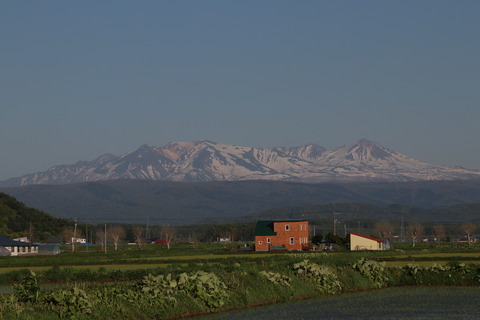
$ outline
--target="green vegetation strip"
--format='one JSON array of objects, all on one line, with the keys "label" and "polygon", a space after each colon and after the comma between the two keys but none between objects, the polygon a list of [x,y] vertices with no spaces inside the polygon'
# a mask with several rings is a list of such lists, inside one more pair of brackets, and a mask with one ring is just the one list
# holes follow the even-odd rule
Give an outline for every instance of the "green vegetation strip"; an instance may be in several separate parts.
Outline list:
[{"label": "green vegetation strip", "polygon": [[[419,260],[421,261],[385,261],[385,265],[389,267],[404,267],[410,264],[414,264],[419,266],[422,267],[431,267],[435,265],[447,265],[451,263],[451,261],[445,260],[441,260],[425,261]],[[459,260],[455,260],[455,263],[462,264],[467,264],[480,265],[480,261],[475,262],[469,261]]]},{"label": "green vegetation strip", "polygon": [[[75,265],[63,267],[58,268],[61,270],[64,269],[90,270],[95,271],[101,269],[108,271],[119,270],[130,270],[147,269],[162,268],[166,268],[172,264],[164,263],[159,264],[155,263],[149,264],[126,264],[104,265]],[[51,267],[45,266],[34,266],[30,267],[23,268],[21,269],[32,271],[37,273],[42,271],[46,271],[51,269]],[[0,274],[2,274],[14,271],[18,271],[20,269],[17,267],[11,267],[7,268],[0,268]],[[185,264],[177,264],[180,265],[187,265]]]},{"label": "green vegetation strip", "polygon": [[[47,261],[36,260],[30,261],[24,260],[23,262],[16,265],[4,267],[0,267],[0,274],[22,269],[34,271],[44,271],[50,269],[52,265],[77,269],[90,269],[94,270],[100,268],[104,268],[108,270],[127,270],[159,268],[164,268],[172,264],[183,265],[190,263],[217,263],[227,259],[233,258],[242,260],[247,259],[257,259],[275,256],[271,254],[254,254],[250,255],[240,254],[212,254],[204,255],[198,254],[196,255],[160,257],[128,258],[114,260],[110,259],[99,259],[95,260],[95,256],[84,259],[82,264],[76,264],[80,261],[76,259],[60,258]],[[37,262],[41,265],[36,265]]]},{"label": "green vegetation strip", "polygon": [[[245,259],[256,255],[225,256],[221,258],[199,260],[197,256],[175,260],[182,263],[140,264],[81,265],[77,267],[53,265],[48,269],[34,273],[24,270],[8,272],[0,275],[2,282],[14,281],[13,289],[0,295],[1,316],[6,319],[113,319],[167,319],[189,315],[245,308],[254,305],[267,304],[376,288],[425,285],[432,286],[480,286],[480,268],[474,264],[465,264],[454,261],[441,264],[421,265],[414,263],[398,266],[391,266],[375,260],[386,256],[386,253],[366,252],[323,253],[305,252],[258,256],[250,259]],[[57,257],[51,261],[77,261],[74,254]],[[128,254],[121,259],[129,259]],[[206,253],[205,258],[212,257]]]}]

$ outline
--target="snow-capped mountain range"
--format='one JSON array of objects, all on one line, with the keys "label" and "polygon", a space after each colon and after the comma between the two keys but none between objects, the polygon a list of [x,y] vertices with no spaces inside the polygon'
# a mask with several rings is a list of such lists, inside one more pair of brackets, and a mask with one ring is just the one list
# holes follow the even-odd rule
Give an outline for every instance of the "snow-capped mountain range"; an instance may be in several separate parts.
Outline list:
[{"label": "snow-capped mountain range", "polygon": [[332,150],[328,150],[319,145],[311,144],[295,147],[258,148],[215,143],[205,140],[190,142],[172,142],[162,147],[153,147],[145,145],[134,151],[120,156],[105,154],[92,161],[80,161],[75,164],[54,166],[46,171],[27,175],[1,182],[0,186],[7,187],[37,184],[65,184],[91,181],[125,179],[144,179],[188,182],[205,181],[272,180],[278,180],[302,182],[390,181],[445,180],[474,179],[480,178],[480,171],[470,170],[464,168],[435,165],[419,161],[402,154],[390,150],[366,139],[362,139],[355,143]]}]

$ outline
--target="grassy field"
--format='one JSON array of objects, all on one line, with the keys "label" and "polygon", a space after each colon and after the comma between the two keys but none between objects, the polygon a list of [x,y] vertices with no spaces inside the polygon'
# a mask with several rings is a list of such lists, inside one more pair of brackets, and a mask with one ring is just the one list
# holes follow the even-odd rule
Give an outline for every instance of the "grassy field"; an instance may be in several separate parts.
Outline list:
[{"label": "grassy field", "polygon": [[[157,245],[145,245],[142,250],[132,246],[120,246],[118,251],[114,251],[113,247],[108,249],[106,254],[100,247],[78,247],[76,252],[71,252],[68,246],[62,247],[62,253],[55,255],[10,257],[0,257],[0,274],[21,270],[44,271],[53,267],[97,270],[101,268],[105,270],[130,270],[164,268],[173,265],[178,265],[218,263],[229,259],[234,260],[247,261],[267,258],[271,260],[280,259],[291,253],[285,252],[259,253],[255,252],[237,252],[235,245],[214,244],[201,244],[194,248],[187,244],[177,244],[168,250],[164,247]],[[324,254],[330,256],[332,261],[353,261],[361,256],[378,261],[385,261],[388,266],[403,266],[413,262],[422,266],[431,266],[435,264],[446,264],[451,262],[480,264],[480,245],[473,246],[457,245],[449,243],[442,246],[418,245],[415,249],[403,244],[397,244],[395,250],[376,252],[354,252],[346,251],[329,252]],[[317,252],[304,252],[305,256],[320,254]]]},{"label": "grassy field", "polygon": [[[64,255],[52,256],[47,259],[26,261],[33,257],[22,257],[18,259],[16,265],[11,266],[11,262],[4,264],[8,266],[2,265],[3,260],[0,260],[0,274],[21,269],[26,270],[30,270],[35,272],[47,270],[54,266],[61,266],[61,268],[86,269],[97,270],[100,268],[107,270],[130,270],[160,268],[165,268],[171,265],[186,265],[189,263],[203,264],[201,263],[216,263],[224,259],[234,258],[237,259],[258,259],[272,256],[272,254],[262,254],[254,253],[249,255],[228,253],[222,254],[196,254],[161,257],[155,256],[130,257],[114,258],[110,259],[103,257],[97,257],[93,252],[91,257],[82,253],[83,258],[81,262],[73,258],[73,254],[68,253]],[[42,265],[34,265],[37,263]]]},{"label": "grassy field", "polygon": [[238,252],[235,245],[206,244],[193,248],[187,244],[175,244],[170,250],[154,245],[145,246],[142,250],[131,246],[121,246],[117,252],[109,249],[106,254],[99,248],[91,248],[72,252],[66,248],[57,256],[0,257],[0,284],[4,293],[0,295],[0,319],[165,319],[224,310],[248,308],[253,305],[269,304],[355,291],[402,286],[480,286],[480,246],[464,246],[449,243],[432,247],[427,244],[412,248],[405,244],[396,245],[394,250],[353,252],[342,250],[330,252],[274,252],[270,253]]}]

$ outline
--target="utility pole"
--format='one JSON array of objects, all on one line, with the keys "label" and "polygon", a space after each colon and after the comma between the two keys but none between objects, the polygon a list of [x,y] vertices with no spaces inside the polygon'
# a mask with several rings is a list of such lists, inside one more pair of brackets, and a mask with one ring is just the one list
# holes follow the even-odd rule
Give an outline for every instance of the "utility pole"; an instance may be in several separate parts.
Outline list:
[{"label": "utility pole", "polygon": [[337,234],[336,233],[336,214],[334,210],[333,215],[333,235]]},{"label": "utility pole", "polygon": [[105,224],[104,236],[105,238],[104,240],[105,244],[104,249],[105,247],[105,253],[107,253],[107,225]]},{"label": "utility pole", "polygon": [[333,215],[333,235],[336,235],[336,225],[338,221],[337,222],[336,215],[339,214],[341,213],[336,213],[334,210]]},{"label": "utility pole", "polygon": [[145,237],[146,241],[149,241],[150,239],[149,221],[149,216],[147,216],[147,221],[146,228]]},{"label": "utility pole", "polygon": [[405,241],[404,236],[404,223],[403,218],[404,218],[402,214],[401,219],[401,229],[400,234],[401,242],[404,242]]},{"label": "utility pole", "polygon": [[74,218],[74,223],[75,221],[74,228],[74,232],[72,240],[72,252],[76,251],[75,250],[76,235],[77,223],[77,218]]}]

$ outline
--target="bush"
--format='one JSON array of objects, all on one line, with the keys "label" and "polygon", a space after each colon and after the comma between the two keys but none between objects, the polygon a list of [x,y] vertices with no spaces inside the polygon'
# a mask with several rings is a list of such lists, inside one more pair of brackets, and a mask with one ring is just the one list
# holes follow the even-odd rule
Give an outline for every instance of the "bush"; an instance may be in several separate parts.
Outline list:
[{"label": "bush", "polygon": [[35,273],[30,271],[30,273],[26,275],[19,285],[14,285],[14,294],[19,302],[35,302],[39,301],[40,297],[40,288],[37,277]]},{"label": "bush", "polygon": [[415,264],[409,264],[402,268],[405,277],[403,282],[406,284],[448,285],[448,284],[452,285],[471,284],[479,281],[479,270],[477,266],[473,264],[468,265],[461,263],[454,262],[444,265],[433,264],[431,267],[421,267]]},{"label": "bush", "polygon": [[189,275],[185,273],[180,274],[178,281],[178,286],[193,297],[200,300],[202,302],[210,309],[215,309],[224,305],[225,301],[228,296],[226,291],[227,287],[215,274],[202,271],[198,271]]},{"label": "bush", "polygon": [[309,260],[304,260],[303,262],[297,263],[292,266],[293,270],[297,272],[297,274],[307,279],[314,281],[316,287],[319,292],[324,293],[332,294],[340,291],[342,287],[336,275],[330,267],[325,266],[321,266],[317,264],[309,262]]},{"label": "bush", "polygon": [[266,279],[275,284],[283,286],[286,286],[290,287],[291,278],[287,276],[283,275],[279,273],[273,272],[264,271],[260,271],[260,274],[266,278]]},{"label": "bush", "polygon": [[385,263],[379,263],[365,259],[366,258],[362,258],[355,263],[351,266],[363,276],[368,279],[372,281],[375,287],[380,288],[388,284],[388,277],[385,271]]},{"label": "bush", "polygon": [[84,290],[75,287],[69,290],[58,290],[51,293],[47,296],[45,300],[60,317],[61,318],[76,319],[81,316],[85,314],[92,314],[92,302],[91,300]]}]

